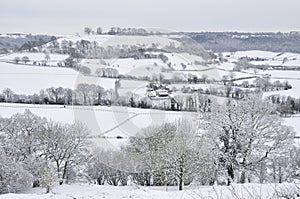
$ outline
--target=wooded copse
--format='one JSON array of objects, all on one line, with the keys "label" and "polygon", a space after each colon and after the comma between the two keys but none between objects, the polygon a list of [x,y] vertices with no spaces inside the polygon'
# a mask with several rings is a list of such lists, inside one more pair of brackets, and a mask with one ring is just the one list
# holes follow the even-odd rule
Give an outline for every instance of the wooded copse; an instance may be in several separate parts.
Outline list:
[{"label": "wooded copse", "polygon": [[294,133],[290,128],[282,124],[282,120],[276,112],[276,107],[267,100],[263,100],[259,97],[249,97],[238,101],[230,99],[223,105],[204,97],[198,115],[191,120],[186,118],[157,126],[150,126],[142,130],[134,137],[129,138],[128,142],[119,150],[108,150],[93,148],[87,140],[88,130],[83,124],[64,124],[51,121],[33,114],[28,110],[23,113],[0,119],[0,151],[1,155],[0,168],[1,187],[0,193],[15,192],[20,192],[31,186],[43,186],[49,191],[53,185],[71,182],[78,180],[102,185],[106,183],[117,186],[132,183],[145,186],[178,186],[179,190],[193,182],[205,185],[218,184],[244,183],[249,182],[271,183],[291,182],[300,178],[299,171],[300,167],[299,150],[293,145]]}]

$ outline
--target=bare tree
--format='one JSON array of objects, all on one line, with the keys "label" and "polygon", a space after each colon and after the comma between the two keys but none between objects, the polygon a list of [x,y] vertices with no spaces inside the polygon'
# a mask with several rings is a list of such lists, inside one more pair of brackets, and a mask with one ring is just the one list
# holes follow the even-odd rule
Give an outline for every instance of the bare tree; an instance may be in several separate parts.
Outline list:
[{"label": "bare tree", "polygon": [[20,57],[15,57],[14,60],[14,61],[17,65],[21,60]]},{"label": "bare tree", "polygon": [[85,27],[84,29],[84,33],[90,35],[92,31],[92,29],[88,27]]},{"label": "bare tree", "polygon": [[210,133],[215,133],[215,144],[219,149],[220,155],[218,164],[222,166],[227,173],[229,185],[233,181],[237,181],[244,183],[246,178],[247,172],[254,168],[263,161],[267,159],[270,155],[279,151],[284,151],[286,146],[290,145],[293,138],[293,132],[287,127],[281,124],[281,120],[279,116],[275,114],[275,107],[267,101],[263,101],[260,97],[248,97],[241,101],[236,101],[228,99],[224,106],[214,104],[210,113],[206,113],[208,117],[207,127]]},{"label": "bare tree", "polygon": [[178,185],[179,190],[183,190],[183,185],[191,183],[194,178],[200,173],[200,164],[206,156],[204,153],[205,150],[199,148],[199,143],[203,143],[198,138],[195,126],[194,124],[187,120],[183,120],[173,123],[169,123],[156,127],[151,127],[144,130],[135,138],[130,139],[130,143],[127,150],[135,160],[139,173],[143,173],[147,185],[150,185],[150,181],[151,175],[155,180],[154,185]]},{"label": "bare tree", "polygon": [[70,169],[76,165],[82,163],[85,153],[87,153],[85,146],[86,138],[88,134],[88,130],[83,124],[77,123],[71,125],[52,122],[49,122],[45,130],[40,137],[43,148],[43,156],[50,161],[52,161],[55,165],[57,176],[59,180],[60,186],[66,180],[69,169]]},{"label": "bare tree", "polygon": [[101,35],[102,33],[102,28],[100,27],[98,27],[96,33],[98,34],[96,35]]},{"label": "bare tree", "polygon": [[26,65],[30,60],[27,56],[23,56],[25,57],[22,57],[22,63],[23,61]]}]

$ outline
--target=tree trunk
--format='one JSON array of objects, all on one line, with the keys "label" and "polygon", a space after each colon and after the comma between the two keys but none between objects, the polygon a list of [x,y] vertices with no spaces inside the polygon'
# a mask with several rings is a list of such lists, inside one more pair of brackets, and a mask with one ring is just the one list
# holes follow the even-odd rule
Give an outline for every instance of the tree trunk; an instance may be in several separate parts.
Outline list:
[{"label": "tree trunk", "polygon": [[67,169],[68,162],[67,161],[64,165],[63,173],[62,177],[62,181],[60,182],[61,184],[60,185],[64,183],[62,182],[66,179]]},{"label": "tree trunk", "polygon": [[98,93],[98,105],[102,104],[101,103],[101,95],[102,94]]},{"label": "tree trunk", "polygon": [[240,183],[244,184],[246,181],[246,175],[245,171],[243,171],[241,172]]},{"label": "tree trunk", "polygon": [[60,178],[60,166],[59,161],[56,161],[57,171],[57,176],[59,181],[59,185],[62,185],[63,184],[61,179]]},{"label": "tree trunk", "polygon": [[181,160],[180,163],[180,167],[179,182],[179,191],[182,191],[183,189],[183,181],[184,173],[183,166],[184,168],[183,160]]},{"label": "tree trunk", "polygon": [[50,193],[51,187],[48,185],[47,184],[46,190],[46,194]]},{"label": "tree trunk", "polygon": [[234,179],[234,172],[232,164],[231,164],[227,166],[228,180],[227,186],[228,184],[228,186],[231,185],[231,184]]},{"label": "tree trunk", "polygon": [[179,183],[179,191],[182,191],[183,187],[183,183],[182,174],[180,174]]},{"label": "tree trunk", "polygon": [[278,168],[278,172],[279,180],[278,178],[279,183],[282,183],[282,168],[280,165]]}]

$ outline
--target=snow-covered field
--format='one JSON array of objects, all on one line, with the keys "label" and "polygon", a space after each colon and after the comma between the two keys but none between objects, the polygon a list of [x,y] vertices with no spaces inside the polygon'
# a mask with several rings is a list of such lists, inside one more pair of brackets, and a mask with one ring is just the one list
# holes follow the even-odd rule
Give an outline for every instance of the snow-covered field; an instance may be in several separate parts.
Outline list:
[{"label": "snow-covered field", "polygon": [[[169,122],[174,121],[183,117],[193,117],[195,113],[181,112],[164,111],[149,109],[140,109],[124,107],[113,107],[97,106],[93,107],[77,106],[69,106],[65,107],[57,105],[35,105],[13,104],[2,103],[0,106],[0,115],[3,117],[9,117],[16,113],[21,113],[28,109],[33,113],[51,120],[68,123],[79,122],[85,123],[91,131],[92,140],[96,143],[96,145],[105,148],[112,148],[116,149],[126,142],[127,139],[115,139],[118,136],[125,138],[136,135],[141,129],[153,125],[159,125],[165,122]],[[97,136],[103,136],[108,137],[107,139],[97,138]]]},{"label": "snow-covered field", "polygon": [[[0,89],[1,91],[6,88],[9,88],[13,91],[18,94],[30,94],[39,93],[41,89],[45,89],[51,87],[60,87],[75,89],[79,83],[85,83],[99,85],[106,89],[114,89],[116,79],[108,78],[100,78],[92,76],[85,76],[71,69],[58,67],[51,67],[33,66],[25,65],[17,64],[19,65],[0,62]],[[127,80],[123,80],[121,83],[120,94],[125,94],[130,91],[141,92],[145,93],[145,88],[146,82],[142,81]],[[142,87],[143,91],[140,90]]]},{"label": "snow-covered field", "polygon": [[161,60],[162,59],[142,59],[136,60],[132,58],[127,58],[129,59],[106,59],[102,60],[107,64],[105,65],[101,64],[101,61],[98,59],[86,59],[82,61],[82,65],[90,68],[92,73],[96,73],[94,72],[99,68],[113,68],[117,70],[118,70],[119,74],[125,75],[129,75],[138,77],[145,76],[150,76],[150,74],[156,73],[156,74],[161,72],[163,66],[164,67],[168,68],[167,67]]},{"label": "snow-covered field", "polygon": [[202,199],[255,199],[269,199],[292,198],[300,198],[296,196],[299,194],[299,185],[284,183],[282,184],[235,184],[231,186],[193,186],[185,187],[183,191],[177,191],[177,187],[143,187],[134,185],[130,186],[117,187],[111,186],[102,186],[90,184],[79,184],[56,186],[50,194],[45,194],[45,189],[37,188],[31,190],[26,194],[10,194],[0,195],[0,199],[72,199],[76,198],[85,199],[96,199],[101,198],[118,199],[122,198],[143,199],[159,199],[157,198],[165,199],[169,198],[176,199],[193,199],[197,198]]},{"label": "snow-covered field", "polygon": [[[300,115],[295,115],[290,117],[284,118],[284,124],[289,126],[293,127],[294,131],[295,129],[296,135],[296,136],[300,136]],[[300,142],[299,143],[300,145]]]},{"label": "snow-covered field", "polygon": [[[28,60],[34,60],[38,61],[45,60],[45,54],[43,53],[36,53],[25,52],[21,53],[14,53],[5,55],[0,57],[0,60],[12,60],[16,57],[22,58],[22,57],[26,56],[30,59]],[[50,57],[49,62],[52,60],[59,61],[65,60],[65,59],[69,57],[69,55],[61,54],[49,54]]]},{"label": "snow-covered field", "polygon": [[[261,51],[239,51],[234,53],[223,53],[223,55],[228,61],[217,66],[216,68],[223,69],[219,71],[220,76],[229,75],[228,70],[232,70],[235,64],[233,63],[238,61],[238,59],[243,57],[264,59],[267,61],[252,61],[251,63],[255,65],[259,65],[282,66],[300,66],[300,54],[290,53],[286,52],[286,53],[275,52]],[[300,71],[288,70],[266,70],[264,71],[260,70],[256,70],[256,74],[252,69],[243,72],[245,73],[237,72],[233,72],[235,78],[243,78],[253,76],[263,76],[269,73],[271,82],[277,81],[278,80],[282,82],[287,81],[291,84],[293,88],[289,90],[279,91],[274,91],[265,93],[264,96],[268,96],[277,94],[295,97],[296,98],[300,98]],[[252,84],[255,78],[251,79],[247,79],[248,82]],[[246,80],[242,80],[241,81],[237,81],[234,83],[241,83]],[[286,57],[285,63],[282,62]]]},{"label": "snow-covered field", "polygon": [[[29,58],[29,62],[26,64],[33,64],[33,62],[36,62],[36,65],[38,65],[46,61],[44,53],[34,53],[25,52],[21,53],[14,53],[5,55],[0,57],[0,61],[10,62],[14,62],[14,60],[17,56],[18,57],[21,59],[20,63],[22,63],[22,58],[26,56]],[[60,62],[62,63],[65,59],[69,57],[69,55],[59,54],[49,54],[48,60],[47,61],[47,65],[54,66],[58,66],[56,65]]]},{"label": "snow-covered field", "polygon": [[230,60],[236,60],[240,58],[245,57],[256,59],[256,58],[265,59],[262,61],[251,61],[250,63],[254,65],[259,65],[280,66],[287,66],[300,67],[300,54],[295,53],[283,52],[285,53],[278,52],[260,51],[256,51],[252,50],[254,51],[240,51],[233,53],[223,53],[224,56]]},{"label": "snow-covered field", "polygon": [[[158,74],[162,72],[162,68],[169,69],[168,62],[172,68],[176,70],[206,70],[213,67],[209,67],[193,63],[196,61],[200,63],[204,61],[203,58],[195,55],[191,55],[187,53],[163,53],[168,59],[167,63],[162,62],[162,60],[157,58],[158,59],[139,59],[137,60],[132,58],[122,59],[102,59],[102,63],[100,59],[84,59],[81,64],[90,68],[93,74],[97,68],[113,68],[118,70],[120,74],[134,76],[138,77],[145,76],[150,76],[153,74]],[[184,69],[182,65],[186,65]],[[165,77],[168,75],[164,73]],[[157,52],[152,54],[158,54]],[[105,61],[105,65],[103,64]]]},{"label": "snow-covered field", "polygon": [[271,81],[273,82],[277,80],[281,81],[282,82],[287,81],[292,85],[292,89],[288,90],[280,91],[275,91],[264,93],[264,96],[276,95],[276,94],[294,97],[296,98],[300,98],[300,71],[294,71],[276,70],[270,70],[265,72],[271,75]]}]

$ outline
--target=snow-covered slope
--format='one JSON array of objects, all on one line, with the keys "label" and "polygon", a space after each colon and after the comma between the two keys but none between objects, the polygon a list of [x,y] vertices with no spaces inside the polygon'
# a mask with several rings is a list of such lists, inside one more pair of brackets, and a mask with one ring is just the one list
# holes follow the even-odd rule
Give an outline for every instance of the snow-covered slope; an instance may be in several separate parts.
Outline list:
[{"label": "snow-covered slope", "polygon": [[99,85],[107,89],[114,88],[114,84],[115,80],[113,79],[95,78],[97,77],[84,76],[75,71],[71,69],[66,68],[50,67],[32,66],[26,65],[18,65],[0,62],[0,90],[3,90],[5,88],[9,88],[13,91],[18,94],[30,94],[39,93],[40,89],[45,89],[51,87],[59,87],[70,88],[75,89],[79,83],[86,83]]},{"label": "snow-covered slope", "polygon": [[102,198],[117,199],[124,198],[141,199],[160,198],[165,199],[169,198],[176,199],[183,199],[206,198],[214,199],[225,198],[223,199],[252,198],[266,199],[275,198],[287,198],[284,196],[290,196],[290,198],[299,198],[296,196],[297,190],[297,185],[289,183],[285,183],[281,184],[235,184],[232,186],[193,186],[185,187],[183,191],[177,191],[177,187],[144,187],[132,185],[133,186],[103,186],[88,184],[82,184],[64,185],[55,187],[50,194],[45,194],[41,188],[32,189],[28,194],[11,194],[1,195],[0,199],[53,199],[72,199],[76,198],[85,199],[95,199]]},{"label": "snow-covered slope", "polygon": [[[24,52],[22,53],[13,53],[5,55],[0,57],[0,60],[12,60],[16,57],[18,57],[22,59],[22,57],[26,56],[30,59],[28,60],[33,60],[38,61],[45,60],[45,54],[43,53],[36,53]],[[49,54],[50,58],[49,61],[53,60],[54,61],[62,61],[69,57],[67,56],[69,55],[61,54]]]}]

